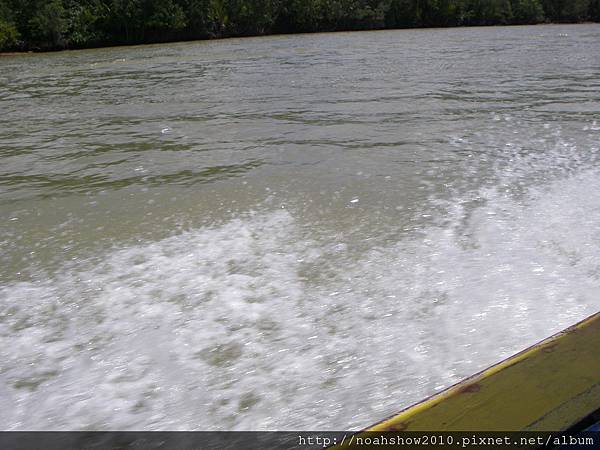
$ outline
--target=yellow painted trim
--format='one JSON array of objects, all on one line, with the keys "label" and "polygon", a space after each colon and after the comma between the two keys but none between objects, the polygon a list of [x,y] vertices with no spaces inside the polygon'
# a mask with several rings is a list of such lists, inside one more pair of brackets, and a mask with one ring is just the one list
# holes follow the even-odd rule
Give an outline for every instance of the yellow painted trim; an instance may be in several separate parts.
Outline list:
[{"label": "yellow painted trim", "polygon": [[564,431],[600,408],[600,312],[579,323],[456,385],[369,428],[366,431]]}]

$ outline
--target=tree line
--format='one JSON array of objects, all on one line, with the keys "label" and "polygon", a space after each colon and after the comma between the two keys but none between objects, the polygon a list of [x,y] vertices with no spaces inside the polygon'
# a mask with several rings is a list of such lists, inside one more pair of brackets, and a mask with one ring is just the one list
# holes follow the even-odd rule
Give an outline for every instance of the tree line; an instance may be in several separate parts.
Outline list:
[{"label": "tree line", "polygon": [[0,50],[47,50],[115,45],[286,33],[397,28],[521,24],[531,24],[549,22],[567,22],[600,21],[600,0],[0,0]]}]

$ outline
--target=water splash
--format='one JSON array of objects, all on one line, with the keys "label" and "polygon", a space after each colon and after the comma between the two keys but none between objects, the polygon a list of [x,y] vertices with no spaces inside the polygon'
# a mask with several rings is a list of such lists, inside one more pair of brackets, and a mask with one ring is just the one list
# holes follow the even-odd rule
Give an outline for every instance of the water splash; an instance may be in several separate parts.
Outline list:
[{"label": "water splash", "polygon": [[351,256],[339,242],[314,241],[290,210],[258,213],[217,226],[194,230],[156,242],[108,252],[103,258],[66,268],[59,276],[6,286],[1,289],[2,403],[15,405],[0,414],[4,429],[256,429],[361,427],[526,346],[597,310],[600,281],[600,245],[595,238],[600,232],[600,183],[597,171],[587,170],[528,191],[525,198],[516,198],[501,188],[484,188],[477,194],[485,200],[472,207],[467,198],[453,203],[449,214],[440,222],[387,246],[373,248],[361,257]]}]

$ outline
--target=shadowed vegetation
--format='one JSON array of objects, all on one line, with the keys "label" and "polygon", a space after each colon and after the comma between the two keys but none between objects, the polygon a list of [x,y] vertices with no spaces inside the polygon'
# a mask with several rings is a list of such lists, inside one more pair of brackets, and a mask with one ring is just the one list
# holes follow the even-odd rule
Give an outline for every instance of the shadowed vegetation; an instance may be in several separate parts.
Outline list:
[{"label": "shadowed vegetation", "polygon": [[0,50],[46,50],[114,45],[284,33],[395,28],[520,24],[531,24],[549,22],[567,22],[600,21],[600,0],[0,0]]}]

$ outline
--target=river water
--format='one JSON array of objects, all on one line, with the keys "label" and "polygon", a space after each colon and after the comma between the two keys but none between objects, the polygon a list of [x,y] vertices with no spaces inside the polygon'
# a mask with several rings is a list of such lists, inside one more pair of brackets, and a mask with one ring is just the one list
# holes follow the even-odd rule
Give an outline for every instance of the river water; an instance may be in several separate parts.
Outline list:
[{"label": "river water", "polygon": [[0,429],[223,429],[347,429],[367,426],[597,311],[600,307],[600,25],[390,31],[283,36],[0,57]]}]

